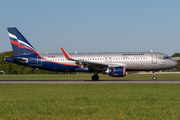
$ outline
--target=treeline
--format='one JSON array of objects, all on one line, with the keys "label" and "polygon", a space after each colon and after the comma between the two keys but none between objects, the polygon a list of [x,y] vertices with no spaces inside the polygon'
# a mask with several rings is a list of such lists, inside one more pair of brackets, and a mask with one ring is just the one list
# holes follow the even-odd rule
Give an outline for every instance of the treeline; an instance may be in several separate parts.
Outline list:
[{"label": "treeline", "polygon": [[4,57],[7,56],[14,56],[13,51],[9,51],[1,53],[0,54],[0,71],[3,71],[7,74],[68,74],[64,72],[58,72],[43,70],[29,67],[25,66],[19,65],[12,63],[4,61]]},{"label": "treeline", "polygon": [[[3,71],[7,74],[68,74],[65,72],[57,72],[44,70],[33,68],[25,66],[19,65],[12,63],[4,61],[4,57],[7,56],[14,56],[13,51],[9,51],[1,53],[0,54],[0,71]],[[178,62],[178,65],[174,68],[173,68],[173,71],[180,71],[180,61],[176,61]],[[170,57],[180,57],[180,53],[175,53]],[[172,71],[172,70],[168,70],[168,71]]]},{"label": "treeline", "polygon": [[[175,70],[176,71],[180,71],[180,60],[177,61],[178,65],[174,68]],[[180,57],[180,53],[175,53],[170,57]]]}]

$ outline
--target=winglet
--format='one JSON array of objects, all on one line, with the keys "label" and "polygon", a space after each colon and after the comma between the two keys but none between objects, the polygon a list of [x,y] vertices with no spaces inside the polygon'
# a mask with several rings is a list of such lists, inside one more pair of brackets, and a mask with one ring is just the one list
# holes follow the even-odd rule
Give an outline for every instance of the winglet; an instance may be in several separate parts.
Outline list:
[{"label": "winglet", "polygon": [[66,58],[67,59],[71,59],[69,54],[61,47],[61,49],[63,53]]}]

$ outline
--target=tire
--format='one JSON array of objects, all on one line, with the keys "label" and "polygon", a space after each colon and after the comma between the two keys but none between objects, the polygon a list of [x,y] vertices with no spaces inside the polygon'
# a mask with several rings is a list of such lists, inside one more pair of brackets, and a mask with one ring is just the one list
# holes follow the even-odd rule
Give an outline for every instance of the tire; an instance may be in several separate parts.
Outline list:
[{"label": "tire", "polygon": [[97,81],[99,78],[99,76],[95,75],[93,75],[92,78],[93,81]]},{"label": "tire", "polygon": [[152,79],[155,80],[156,80],[156,77],[154,75]]}]

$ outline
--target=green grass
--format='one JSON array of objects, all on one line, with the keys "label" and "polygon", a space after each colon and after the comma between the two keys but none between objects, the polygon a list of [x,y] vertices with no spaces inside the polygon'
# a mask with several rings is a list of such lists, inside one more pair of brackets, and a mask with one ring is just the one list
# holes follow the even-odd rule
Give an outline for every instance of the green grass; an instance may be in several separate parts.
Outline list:
[{"label": "green grass", "polygon": [[105,119],[109,120],[128,119],[139,119],[158,120],[160,119],[165,120],[180,119],[180,84],[86,84],[82,85],[56,84],[0,84],[0,119],[42,119],[42,120],[46,119],[79,120],[83,119],[87,120],[90,119],[94,120]]},{"label": "green grass", "polygon": [[[91,80],[91,76],[94,74],[78,74],[80,75],[76,74],[56,74],[58,75],[50,74],[35,74],[31,75],[27,74],[29,75],[2,75],[0,76],[0,80]],[[138,75],[140,74],[129,74],[124,77],[111,77],[107,75],[99,74],[99,80],[152,80],[152,75],[150,74]],[[157,80],[180,80],[180,74],[157,74],[157,76],[156,74]]]}]

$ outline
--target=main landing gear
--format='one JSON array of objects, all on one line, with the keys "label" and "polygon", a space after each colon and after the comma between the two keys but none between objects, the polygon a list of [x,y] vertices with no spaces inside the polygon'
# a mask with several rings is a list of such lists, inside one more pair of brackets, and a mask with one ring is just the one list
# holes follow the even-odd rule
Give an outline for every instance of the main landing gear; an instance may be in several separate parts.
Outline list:
[{"label": "main landing gear", "polygon": [[152,70],[153,75],[152,79],[155,80],[156,80],[155,72],[153,71]]},{"label": "main landing gear", "polygon": [[92,80],[95,81],[99,80],[98,72],[94,72],[94,75],[92,76]]},{"label": "main landing gear", "polygon": [[95,81],[99,80],[99,76],[97,75],[93,75],[92,78],[93,81]]}]

